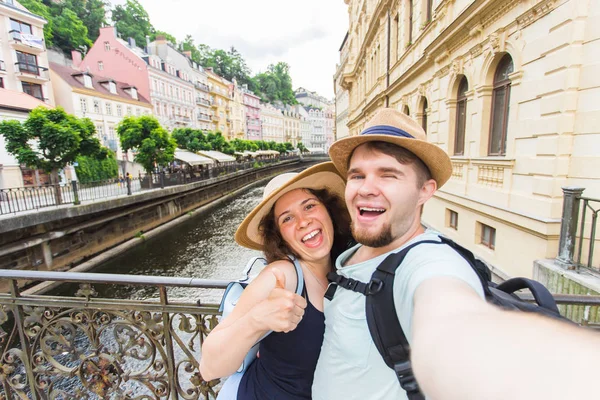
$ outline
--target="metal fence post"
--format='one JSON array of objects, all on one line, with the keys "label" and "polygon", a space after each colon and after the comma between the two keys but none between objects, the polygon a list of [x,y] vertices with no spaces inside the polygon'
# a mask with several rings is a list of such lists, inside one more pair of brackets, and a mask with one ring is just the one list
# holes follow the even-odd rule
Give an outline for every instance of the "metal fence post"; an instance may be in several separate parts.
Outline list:
[{"label": "metal fence post", "polygon": [[128,174],[126,177],[127,193],[127,195],[132,195],[131,180],[131,178]]},{"label": "metal fence post", "polygon": [[72,187],[74,199],[73,205],[79,205],[80,203],[78,189],[78,185],[76,180],[72,180]]},{"label": "metal fence post", "polygon": [[576,187],[563,187],[563,209],[562,214],[558,254],[557,261],[558,261],[566,266],[572,266],[574,262],[573,258],[575,245],[580,203],[580,197],[585,189]]}]

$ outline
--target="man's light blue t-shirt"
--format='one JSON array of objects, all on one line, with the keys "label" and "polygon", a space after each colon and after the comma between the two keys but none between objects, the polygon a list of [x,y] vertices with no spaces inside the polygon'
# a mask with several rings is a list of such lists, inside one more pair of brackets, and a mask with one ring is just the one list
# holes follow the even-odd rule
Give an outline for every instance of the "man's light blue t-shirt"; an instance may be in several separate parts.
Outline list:
[{"label": "man's light blue t-shirt", "polygon": [[[315,374],[312,392],[314,400],[355,399],[381,400],[386,399],[407,399],[406,394],[401,388],[394,372],[385,364],[370,335],[366,320],[364,295],[342,288],[338,288],[332,301],[325,300],[324,308],[326,329],[323,343]],[[457,253],[447,245],[429,244],[422,244],[410,250],[401,265],[397,270],[394,282],[394,301],[400,323],[410,344],[413,307],[413,296],[420,283],[432,277],[444,276],[456,278],[468,283],[483,299],[484,295],[479,279],[468,263]],[[397,252],[416,241],[439,240],[438,233],[428,229],[424,234],[420,235],[399,248],[375,258],[358,264],[343,266],[361,245],[360,244],[344,252],[336,261],[336,267],[338,274],[364,282],[369,282],[372,274],[376,268],[390,253]]]}]

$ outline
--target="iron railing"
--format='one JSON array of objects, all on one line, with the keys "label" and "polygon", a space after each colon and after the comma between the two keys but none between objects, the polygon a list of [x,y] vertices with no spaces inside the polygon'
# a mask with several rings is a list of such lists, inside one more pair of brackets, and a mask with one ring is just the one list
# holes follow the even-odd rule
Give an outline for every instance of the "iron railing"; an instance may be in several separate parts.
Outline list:
[{"label": "iron railing", "polygon": [[563,211],[561,221],[561,229],[559,243],[559,251],[557,259],[563,264],[575,268],[584,267],[596,269],[600,269],[600,262],[594,259],[594,252],[596,237],[596,232],[598,225],[598,214],[600,211],[600,199],[588,198],[582,196],[584,188],[566,187],[563,190]]},{"label": "iron railing", "polygon": [[260,159],[242,162],[223,162],[207,166],[195,171],[183,170],[171,173],[166,172],[147,174],[121,179],[114,179],[82,183],[75,181],[60,185],[46,185],[0,189],[0,215],[70,204],[78,205],[84,202],[129,195],[144,190],[163,188],[169,186],[181,185],[213,178],[242,170],[253,169],[259,162],[260,166],[286,160],[297,159],[297,155],[282,155],[278,157]]},{"label": "iron railing", "polygon": [[[0,399],[214,399],[218,393],[219,380],[205,382],[199,372],[200,349],[206,335],[218,324],[218,305],[174,299],[169,296],[170,288],[184,288],[198,291],[198,298],[212,288],[223,289],[228,282],[202,279],[83,273],[18,271],[1,270],[0,280],[11,292],[0,294]],[[156,300],[133,300],[98,298],[92,283],[152,287],[157,291]],[[81,284],[75,295],[64,296],[23,294],[18,287],[18,280],[74,282]]]},{"label": "iron railing", "polygon": [[[228,281],[185,278],[89,273],[6,270],[0,270],[0,283],[9,289],[9,293],[0,293],[0,398],[45,399],[214,399],[218,393],[220,380],[205,382],[199,371],[200,349],[205,337],[218,323],[219,312],[217,302]],[[128,300],[116,298],[99,298],[93,284],[127,286],[137,286],[155,289],[156,299],[144,300]],[[63,296],[32,294],[20,290],[18,281],[73,282],[80,284],[76,294]],[[555,295],[558,303],[596,307],[600,304],[600,296]],[[177,289],[198,291],[182,300],[168,294]],[[194,302],[190,298],[204,300]]]}]

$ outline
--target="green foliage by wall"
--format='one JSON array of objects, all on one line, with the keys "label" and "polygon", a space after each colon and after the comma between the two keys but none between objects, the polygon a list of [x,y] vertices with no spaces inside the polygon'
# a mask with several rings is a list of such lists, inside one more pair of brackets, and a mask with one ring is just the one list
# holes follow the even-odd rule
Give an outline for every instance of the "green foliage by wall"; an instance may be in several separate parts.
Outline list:
[{"label": "green foliage by wall", "polygon": [[100,161],[90,157],[82,156],[76,158],[78,164],[75,168],[78,178],[81,183],[85,183],[118,178],[118,164],[114,153],[111,151],[106,159]]}]

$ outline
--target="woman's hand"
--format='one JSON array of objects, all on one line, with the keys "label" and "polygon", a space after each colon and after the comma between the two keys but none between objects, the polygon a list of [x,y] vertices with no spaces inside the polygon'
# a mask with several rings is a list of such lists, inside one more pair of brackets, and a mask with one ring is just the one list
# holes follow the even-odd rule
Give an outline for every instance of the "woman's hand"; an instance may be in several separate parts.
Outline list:
[{"label": "woman's hand", "polygon": [[278,268],[272,268],[271,271],[275,278],[275,283],[267,298],[258,303],[252,310],[252,314],[253,320],[259,330],[270,330],[278,332],[288,332],[295,329],[303,316],[307,303],[305,298],[285,288],[286,286],[286,279],[284,274]]}]

